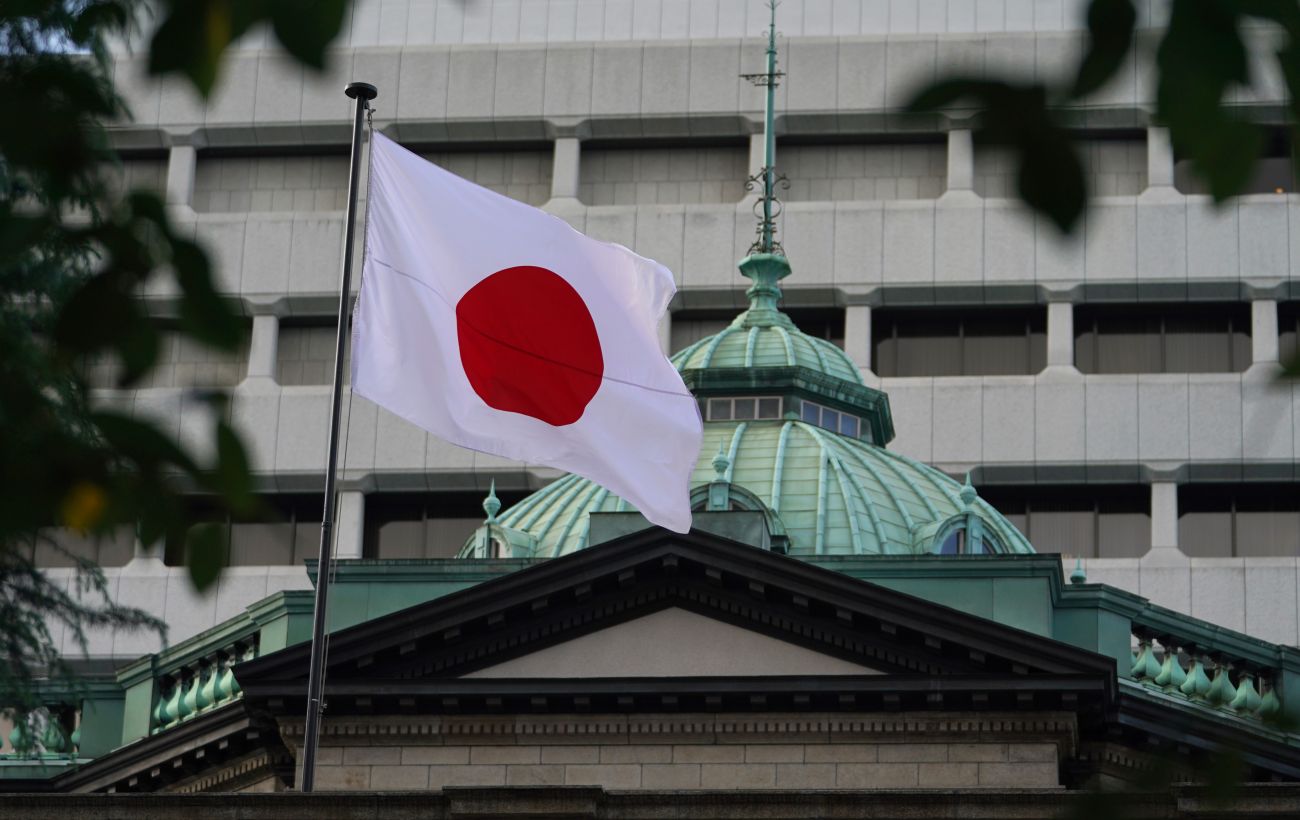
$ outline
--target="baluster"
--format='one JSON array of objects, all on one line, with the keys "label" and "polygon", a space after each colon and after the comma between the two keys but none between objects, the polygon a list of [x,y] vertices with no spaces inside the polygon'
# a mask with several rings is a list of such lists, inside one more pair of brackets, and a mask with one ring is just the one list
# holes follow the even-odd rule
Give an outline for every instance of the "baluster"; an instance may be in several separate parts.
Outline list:
[{"label": "baluster", "polygon": [[233,684],[234,680],[231,668],[238,656],[239,647],[235,646],[222,653],[220,665],[220,673],[217,683],[217,701],[223,703],[233,697]]},{"label": "baluster", "polygon": [[1255,688],[1252,676],[1247,669],[1242,674],[1238,682],[1235,696],[1229,705],[1232,709],[1239,712],[1248,714],[1253,713],[1260,707],[1262,700]]},{"label": "baluster", "polygon": [[172,702],[175,706],[175,722],[182,722],[192,714],[192,708],[187,702],[187,695],[188,683],[186,674],[188,670],[177,670],[176,677],[176,689]]},{"label": "baluster", "polygon": [[13,718],[14,724],[9,736],[9,741],[14,751],[14,757],[26,757],[31,749],[32,743],[28,726],[28,714],[15,712]]},{"label": "baluster", "polygon": [[67,741],[64,731],[55,712],[51,709],[46,709],[47,716],[46,724],[40,740],[44,755],[51,756],[59,756],[65,749]]},{"label": "baluster", "polygon": [[198,713],[198,695],[201,684],[201,671],[197,665],[189,671],[189,681],[182,702],[186,708],[186,717],[191,717]]},{"label": "baluster", "polygon": [[1186,680],[1187,676],[1178,659],[1179,649],[1170,643],[1164,643],[1165,655],[1164,660],[1159,674],[1155,677],[1155,683],[1159,686],[1172,689],[1181,687]]},{"label": "baluster", "polygon": [[151,730],[156,731],[161,730],[165,722],[164,714],[165,704],[170,693],[170,690],[164,690],[164,685],[161,681],[158,687],[158,691],[155,697],[155,703],[151,713]]},{"label": "baluster", "polygon": [[[1263,719],[1270,719],[1279,714],[1281,710],[1281,704],[1276,692],[1275,682],[1269,681],[1267,688],[1264,692],[1258,712],[1259,717]],[[1265,690],[1265,682],[1261,677],[1261,690]]]},{"label": "baluster", "polygon": [[1201,700],[1206,699],[1211,688],[1211,682],[1205,673],[1203,659],[1189,652],[1192,658],[1192,662],[1184,683],[1178,688],[1182,693],[1192,699]]},{"label": "baluster", "polygon": [[169,695],[163,710],[164,727],[168,727],[178,723],[183,716],[183,706],[184,682],[179,670],[171,677],[172,685],[169,690]]},{"label": "baluster", "polygon": [[210,708],[216,703],[217,680],[219,676],[219,658],[213,658],[211,661],[202,666],[201,671],[202,684],[198,691],[197,704],[200,711]]},{"label": "baluster", "polygon": [[1151,639],[1143,637],[1139,639],[1139,652],[1132,669],[1132,676],[1138,680],[1154,680],[1159,674],[1161,670],[1161,665],[1156,659]]},{"label": "baluster", "polygon": [[1207,698],[1213,705],[1225,707],[1229,706],[1237,694],[1230,678],[1230,665],[1225,661],[1217,663],[1210,690],[1207,694]]}]

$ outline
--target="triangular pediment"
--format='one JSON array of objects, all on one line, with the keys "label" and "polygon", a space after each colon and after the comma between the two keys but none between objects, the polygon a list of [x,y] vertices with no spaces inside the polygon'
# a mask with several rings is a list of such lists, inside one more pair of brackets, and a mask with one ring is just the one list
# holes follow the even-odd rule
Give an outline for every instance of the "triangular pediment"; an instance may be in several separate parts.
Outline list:
[{"label": "triangular pediment", "polygon": [[470,672],[463,678],[632,678],[751,677],[812,675],[879,675],[881,671],[676,607],[669,607],[512,659]]},{"label": "triangular pediment", "polygon": [[[720,709],[738,696],[745,703],[831,703],[894,708],[918,700],[925,704],[986,702],[984,691],[1009,693],[1031,676],[1053,691],[1088,691],[1087,697],[1113,698],[1113,660],[787,557],[702,532],[679,536],[655,528],[535,565],[446,596],[345,629],[331,636],[325,689],[335,715],[348,710],[498,710],[522,703],[529,709],[626,709],[668,697],[681,708]],[[308,648],[304,643],[238,666],[235,673],[248,700],[272,710],[298,710],[305,688]]]}]

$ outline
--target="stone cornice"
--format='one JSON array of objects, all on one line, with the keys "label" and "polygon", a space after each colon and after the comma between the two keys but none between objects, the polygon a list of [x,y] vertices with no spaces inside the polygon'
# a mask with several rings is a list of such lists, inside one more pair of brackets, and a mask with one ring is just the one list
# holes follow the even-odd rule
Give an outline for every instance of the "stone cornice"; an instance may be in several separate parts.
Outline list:
[{"label": "stone cornice", "polygon": [[[1062,760],[1074,754],[1079,738],[1077,719],[1073,713],[1058,711],[1026,714],[1012,712],[794,713],[770,713],[747,715],[700,713],[691,714],[440,716],[401,716],[383,715],[325,719],[321,732],[328,745],[560,745],[564,744],[689,743],[726,744],[776,742],[827,743],[888,743],[925,741],[998,742],[1024,741],[1057,743]],[[303,733],[303,719],[280,718],[280,733],[288,745],[300,747]]]}]

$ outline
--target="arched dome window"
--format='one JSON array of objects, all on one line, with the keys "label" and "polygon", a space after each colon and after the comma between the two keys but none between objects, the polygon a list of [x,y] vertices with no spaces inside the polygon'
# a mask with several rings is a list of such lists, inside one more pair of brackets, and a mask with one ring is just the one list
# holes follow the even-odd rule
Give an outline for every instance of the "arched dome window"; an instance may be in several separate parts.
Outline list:
[{"label": "arched dome window", "polygon": [[965,555],[1000,554],[1009,551],[977,515],[969,513],[954,518],[942,527],[934,541],[933,553],[940,555]]}]

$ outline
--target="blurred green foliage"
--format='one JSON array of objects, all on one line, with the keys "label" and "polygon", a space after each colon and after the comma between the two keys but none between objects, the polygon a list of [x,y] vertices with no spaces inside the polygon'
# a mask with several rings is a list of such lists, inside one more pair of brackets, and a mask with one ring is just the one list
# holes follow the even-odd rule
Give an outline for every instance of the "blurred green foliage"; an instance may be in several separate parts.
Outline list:
[{"label": "blurred green foliage", "polygon": [[[190,577],[200,590],[216,580],[225,557],[218,527],[191,527],[184,492],[201,491],[233,515],[248,514],[255,504],[247,454],[228,420],[228,396],[217,390],[196,395],[211,417],[211,447],[191,448],[152,421],[95,401],[84,375],[87,362],[108,359],[117,366],[119,388],[138,384],[158,363],[161,330],[138,296],[154,279],[169,279],[177,314],[170,330],[214,348],[233,352],[242,342],[244,322],[214,288],[209,256],[176,228],[156,193],[118,190],[109,182],[119,161],[109,138],[109,126],[129,121],[129,112],[114,87],[110,47],[139,39],[143,27],[154,31],[148,60],[152,73],[180,75],[206,97],[219,81],[221,58],[230,44],[254,27],[266,25],[289,54],[309,67],[323,67],[326,48],[341,29],[348,0],[6,0],[0,4],[0,182],[0,502],[0,706],[26,708],[34,704],[33,680],[46,675],[71,679],[53,638],[60,627],[85,652],[88,630],[165,630],[156,617],[110,600],[102,571],[47,536],[52,527],[66,527],[95,537],[130,526],[150,548],[167,539],[185,540]],[[52,582],[34,561],[36,545],[63,552],[76,566],[75,583]]]},{"label": "blurred green foliage", "polygon": [[[1263,145],[1260,125],[1250,120],[1247,108],[1233,102],[1233,95],[1260,79],[1251,73],[1251,47],[1271,40],[1247,37],[1243,31],[1253,28],[1256,34],[1276,35],[1276,52],[1255,56],[1274,61],[1290,92],[1288,103],[1292,125],[1300,108],[1300,3],[1295,0],[1169,0],[1169,24],[1162,30],[1138,32],[1134,0],[1091,0],[1087,12],[1088,41],[1072,74],[1056,84],[1017,76],[952,76],[916,92],[907,108],[913,112],[934,112],[961,104],[975,116],[980,134],[990,142],[1009,148],[1018,161],[1017,179],[1020,198],[1066,233],[1075,228],[1085,211],[1088,195],[1087,184],[1076,148],[1064,122],[1135,61],[1152,60],[1156,87],[1154,121],[1168,128],[1175,152],[1191,161],[1193,172],[1203,180],[1217,203],[1241,193],[1249,181]],[[1154,58],[1138,45],[1150,35],[1156,44]]]}]

